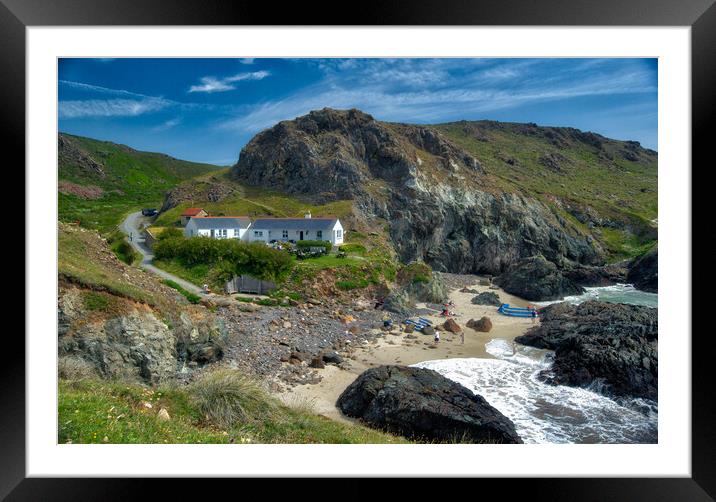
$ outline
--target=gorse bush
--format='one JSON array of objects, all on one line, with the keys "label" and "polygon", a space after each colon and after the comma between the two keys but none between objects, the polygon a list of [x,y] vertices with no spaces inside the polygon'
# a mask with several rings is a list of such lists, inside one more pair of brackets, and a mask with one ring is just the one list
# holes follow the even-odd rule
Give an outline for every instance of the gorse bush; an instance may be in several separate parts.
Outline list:
[{"label": "gorse bush", "polygon": [[218,369],[204,375],[189,387],[189,393],[194,404],[206,419],[213,424],[222,428],[228,428],[238,422],[259,421],[271,418],[275,415],[279,403],[272,399],[259,384],[236,370],[224,369]]},{"label": "gorse bush", "polygon": [[235,275],[247,274],[263,280],[279,281],[285,277],[291,269],[293,262],[290,255],[283,251],[273,249],[260,242],[247,243],[233,239],[213,239],[209,237],[174,237],[158,241],[154,247],[155,256],[161,260],[171,260],[176,259],[186,267],[192,267],[196,265],[203,264],[214,266],[216,274],[220,275],[222,280],[228,280]]}]

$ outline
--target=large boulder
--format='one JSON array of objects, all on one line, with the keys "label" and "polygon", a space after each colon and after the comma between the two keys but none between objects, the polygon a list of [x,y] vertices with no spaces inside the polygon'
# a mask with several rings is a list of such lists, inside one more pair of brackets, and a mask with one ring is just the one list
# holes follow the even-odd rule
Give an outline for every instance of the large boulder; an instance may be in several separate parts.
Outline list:
[{"label": "large boulder", "polygon": [[587,301],[577,306],[564,303],[555,304],[540,310],[541,324],[515,339],[517,343],[555,351],[554,363],[550,369],[541,372],[541,377],[549,383],[582,387],[590,387],[609,395],[646,398],[657,401],[658,379],[658,310],[647,307],[592,301]]},{"label": "large boulder", "polygon": [[507,292],[532,301],[544,301],[560,299],[569,295],[578,295],[584,292],[583,288],[564,276],[554,263],[548,260],[541,255],[536,255],[519,261],[509,267],[507,271],[493,280]]},{"label": "large boulder", "polygon": [[654,293],[658,293],[658,248],[654,247],[653,249],[634,259],[630,264],[629,271],[626,278],[627,282],[633,284],[636,288],[640,290]]},{"label": "large boulder", "polygon": [[443,323],[442,327],[444,330],[457,334],[461,332],[462,330],[458,324],[457,323],[457,322],[450,318],[449,318]]},{"label": "large boulder", "polygon": [[457,440],[475,443],[522,443],[512,422],[480,396],[461,385],[429,369],[400,366],[381,366],[369,369],[360,375],[339,397],[337,405],[344,414],[361,420],[368,425],[418,440],[448,442]]},{"label": "large boulder", "polygon": [[490,332],[492,328],[492,323],[489,317],[483,316],[480,320],[470,319],[466,324],[467,327],[480,332]]},{"label": "large boulder", "polygon": [[500,299],[498,294],[492,291],[481,293],[472,298],[471,302],[472,304],[494,306],[500,306],[502,303]]}]

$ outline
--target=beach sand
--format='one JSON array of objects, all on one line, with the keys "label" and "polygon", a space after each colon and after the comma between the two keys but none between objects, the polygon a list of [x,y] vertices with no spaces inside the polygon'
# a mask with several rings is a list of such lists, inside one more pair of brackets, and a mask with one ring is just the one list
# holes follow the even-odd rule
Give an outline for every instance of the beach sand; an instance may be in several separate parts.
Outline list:
[{"label": "beach sand", "polygon": [[[280,393],[277,396],[286,402],[311,406],[314,412],[333,419],[347,422],[352,421],[340,413],[335,404],[342,391],[365,370],[375,366],[395,364],[410,365],[425,361],[449,358],[492,358],[485,350],[485,343],[497,338],[511,341],[534,325],[529,318],[508,317],[497,313],[497,307],[471,304],[474,293],[462,293],[456,290],[449,295],[455,305],[449,309],[457,314],[454,319],[464,331],[464,345],[460,336],[443,330],[438,344],[434,344],[433,337],[415,331],[416,339],[409,339],[403,331],[398,336],[387,333],[382,337],[354,349],[347,358],[351,368],[343,369],[328,364],[324,369],[317,370],[323,379],[318,383],[295,386]],[[467,286],[479,292],[492,291],[498,293],[502,302],[513,306],[526,307],[529,302],[506,293],[500,289],[491,290],[488,286],[477,286],[479,277],[475,276],[475,285]],[[464,326],[468,320],[488,316],[494,326],[489,333],[478,332]],[[439,316],[435,315],[422,315],[435,325],[444,323],[445,318]]]}]

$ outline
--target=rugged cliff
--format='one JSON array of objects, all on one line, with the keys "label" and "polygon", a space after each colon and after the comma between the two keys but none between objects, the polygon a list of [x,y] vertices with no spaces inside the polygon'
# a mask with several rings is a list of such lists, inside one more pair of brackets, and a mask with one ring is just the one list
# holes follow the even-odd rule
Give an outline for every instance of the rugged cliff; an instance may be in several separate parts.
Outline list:
[{"label": "rugged cliff", "polygon": [[355,216],[368,223],[376,218],[388,220],[391,240],[402,262],[423,260],[439,271],[499,274],[515,261],[540,254],[561,268],[571,263],[598,264],[604,261],[605,251],[600,242],[562,209],[515,189],[506,189],[495,176],[486,171],[483,162],[433,127],[385,123],[357,110],[342,111],[324,109],[290,121],[282,122],[254,137],[241,152],[238,163],[232,168],[231,177],[241,182],[301,195],[315,202],[349,199],[353,201]]}]

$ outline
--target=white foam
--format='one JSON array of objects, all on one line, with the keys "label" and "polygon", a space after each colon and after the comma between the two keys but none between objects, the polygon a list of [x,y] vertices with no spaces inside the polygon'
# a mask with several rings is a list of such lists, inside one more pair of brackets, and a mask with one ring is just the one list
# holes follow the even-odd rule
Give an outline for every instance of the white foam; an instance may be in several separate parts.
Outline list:
[{"label": "white foam", "polygon": [[627,443],[656,442],[658,412],[655,403],[642,400],[626,400],[621,403],[586,389],[548,385],[537,379],[538,372],[550,366],[551,352],[517,345],[514,352],[510,341],[495,338],[486,344],[487,351],[500,359],[481,359],[473,358],[436,360],[419,363],[413,366],[432,369],[459,383],[485,398],[489,403],[512,420],[518,433],[525,443]]},{"label": "white foam", "polygon": [[556,303],[565,302],[571,303],[577,305],[589,300],[599,300],[608,302],[641,305],[656,308],[658,304],[658,294],[645,292],[637,289],[631,284],[623,284],[619,283],[611,286],[595,287],[591,287],[585,288],[585,292],[581,295],[567,296],[560,300],[538,302],[534,302],[535,305],[544,306]]}]

